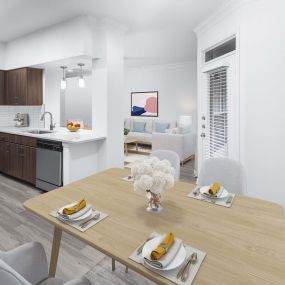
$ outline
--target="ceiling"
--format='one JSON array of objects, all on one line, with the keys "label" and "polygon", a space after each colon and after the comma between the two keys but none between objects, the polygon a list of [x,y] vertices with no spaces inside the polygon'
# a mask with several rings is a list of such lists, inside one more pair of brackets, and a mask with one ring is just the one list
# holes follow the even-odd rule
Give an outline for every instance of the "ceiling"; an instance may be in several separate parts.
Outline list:
[{"label": "ceiling", "polygon": [[[168,61],[175,61],[194,60],[196,51],[196,42],[193,28],[227,0],[8,0],[0,0],[0,42],[6,42],[49,26],[69,19],[81,15],[90,15],[100,18],[109,17],[120,22],[129,28],[126,43],[126,56],[131,61],[138,58],[145,59],[152,62],[153,58],[163,61],[168,57]],[[137,48],[141,42],[144,48]],[[151,49],[151,45],[156,52]]]}]

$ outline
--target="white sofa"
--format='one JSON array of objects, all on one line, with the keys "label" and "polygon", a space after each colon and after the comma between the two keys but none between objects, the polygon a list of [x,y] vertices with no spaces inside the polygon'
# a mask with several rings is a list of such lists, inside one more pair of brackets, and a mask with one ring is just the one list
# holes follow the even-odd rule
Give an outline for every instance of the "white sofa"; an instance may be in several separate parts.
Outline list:
[{"label": "white sofa", "polygon": [[[127,118],[129,119],[125,119],[124,126],[127,129],[131,131],[127,134],[131,137],[137,139],[139,143],[152,144],[152,139],[153,133],[155,129],[155,122],[162,123],[167,123],[169,124],[169,128],[174,128],[177,126],[177,122],[174,120],[163,120],[157,119],[143,118],[137,119],[139,118],[132,119],[134,118]],[[137,132],[133,131],[133,122],[146,122],[145,128],[145,132]]]},{"label": "white sofa", "polygon": [[[130,130],[128,136],[132,137],[137,139],[139,143],[152,144],[152,151],[164,149],[165,150],[170,150],[176,152],[179,156],[180,160],[182,164],[188,160],[192,158],[195,152],[195,135],[192,130],[192,126],[182,127],[183,128],[177,127],[177,122],[174,120],[165,120],[145,118],[130,118],[125,120],[125,128]],[[169,128],[167,132],[172,130],[178,133],[169,132],[161,133],[155,132],[155,122],[161,122],[169,124]],[[133,121],[146,122],[145,132],[133,132]]]},{"label": "white sofa", "polygon": [[194,156],[195,150],[195,136],[193,132],[189,132],[189,133],[182,134],[162,133],[153,133],[152,140],[152,151],[155,151],[161,149],[166,150],[170,150],[176,152],[179,156],[180,160],[182,164],[190,159]]}]

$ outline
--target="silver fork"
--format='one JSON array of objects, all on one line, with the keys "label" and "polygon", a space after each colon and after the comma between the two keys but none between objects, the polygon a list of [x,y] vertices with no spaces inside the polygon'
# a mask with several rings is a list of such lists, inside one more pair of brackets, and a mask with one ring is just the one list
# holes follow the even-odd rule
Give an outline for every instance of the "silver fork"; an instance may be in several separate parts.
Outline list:
[{"label": "silver fork", "polygon": [[100,213],[97,214],[93,217],[86,221],[80,224],[79,223],[79,227],[83,229],[87,227],[91,221],[96,220],[98,220],[100,217]]},{"label": "silver fork", "polygon": [[234,195],[230,195],[226,201],[226,204],[231,204],[232,200],[233,202]]},{"label": "silver fork", "polygon": [[198,186],[193,193],[194,196],[196,196],[200,194],[200,189]]}]

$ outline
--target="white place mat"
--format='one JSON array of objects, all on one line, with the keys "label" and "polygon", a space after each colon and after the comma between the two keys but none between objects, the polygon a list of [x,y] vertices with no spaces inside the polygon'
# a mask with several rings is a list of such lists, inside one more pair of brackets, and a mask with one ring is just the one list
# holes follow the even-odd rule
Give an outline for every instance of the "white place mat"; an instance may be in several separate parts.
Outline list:
[{"label": "white place mat", "polygon": [[[196,252],[198,258],[196,263],[192,265],[189,274],[188,279],[184,282],[180,280],[182,279],[177,279],[176,277],[181,267],[184,263],[179,267],[175,269],[166,271],[158,270],[157,270],[146,265],[145,264],[144,262],[141,254],[137,255],[137,250],[141,245],[135,249],[135,251],[128,257],[132,260],[136,262],[141,264],[150,270],[167,279],[179,285],[190,285],[192,284],[195,277],[198,272],[201,265],[206,255],[206,253],[194,248],[184,244],[187,254],[186,258],[190,257],[190,255],[194,252]],[[160,236],[160,234],[156,232],[154,232],[149,236],[152,237]]]},{"label": "white place mat", "polygon": [[[82,232],[84,232],[98,223],[107,217],[109,216],[107,214],[93,209],[92,214],[93,215],[85,219],[79,221],[71,222],[67,221],[63,221],[59,219],[58,220],[62,222],[63,223],[67,224],[76,229]],[[90,221],[90,222],[85,228],[81,228],[80,225],[82,223],[88,220],[92,217],[93,217],[100,212],[100,217],[98,220],[94,220]],[[56,218],[58,217],[58,215],[57,211],[54,211],[50,213],[50,215]]]},{"label": "white place mat", "polygon": [[[229,208],[231,207],[235,198],[235,194],[231,193],[229,193],[229,196],[223,199],[214,199],[208,198],[203,195],[199,192],[199,187],[196,187],[193,191],[188,194],[187,193],[187,198],[188,197],[202,201],[203,201],[217,205]],[[231,196],[233,197],[230,203],[226,203],[230,195]]]}]

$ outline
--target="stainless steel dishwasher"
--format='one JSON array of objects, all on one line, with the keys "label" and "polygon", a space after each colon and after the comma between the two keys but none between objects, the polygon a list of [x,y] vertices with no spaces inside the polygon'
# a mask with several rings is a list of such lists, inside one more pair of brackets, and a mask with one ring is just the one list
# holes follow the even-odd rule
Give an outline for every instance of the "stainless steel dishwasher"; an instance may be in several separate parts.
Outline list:
[{"label": "stainless steel dishwasher", "polygon": [[48,140],[38,139],[37,141],[36,158],[36,187],[46,191],[52,190],[62,186],[62,179],[62,158],[63,150],[62,143],[57,141],[52,141]]}]

